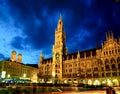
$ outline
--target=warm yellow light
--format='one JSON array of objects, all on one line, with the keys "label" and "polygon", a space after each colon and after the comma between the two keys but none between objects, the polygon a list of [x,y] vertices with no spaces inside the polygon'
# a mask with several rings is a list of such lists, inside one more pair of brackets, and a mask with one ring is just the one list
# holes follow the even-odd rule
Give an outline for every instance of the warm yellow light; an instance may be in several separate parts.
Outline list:
[{"label": "warm yellow light", "polygon": [[64,83],[67,83],[67,80],[65,80]]},{"label": "warm yellow light", "polygon": [[6,74],[6,71],[2,71],[2,73],[1,78],[5,78]]},{"label": "warm yellow light", "polygon": [[108,86],[112,86],[111,80],[109,79],[107,79]]},{"label": "warm yellow light", "polygon": [[92,85],[92,80],[88,80],[88,85]]},{"label": "warm yellow light", "polygon": [[23,74],[24,79],[26,76],[26,74]]},{"label": "warm yellow light", "polygon": [[100,82],[97,80],[95,80],[94,83],[94,85],[100,85]]},{"label": "warm yellow light", "polygon": [[7,77],[10,78],[10,74],[9,73]]},{"label": "warm yellow light", "polygon": [[117,79],[114,79],[113,82],[117,82]]},{"label": "warm yellow light", "polygon": [[52,71],[52,76],[55,77],[55,71]]}]

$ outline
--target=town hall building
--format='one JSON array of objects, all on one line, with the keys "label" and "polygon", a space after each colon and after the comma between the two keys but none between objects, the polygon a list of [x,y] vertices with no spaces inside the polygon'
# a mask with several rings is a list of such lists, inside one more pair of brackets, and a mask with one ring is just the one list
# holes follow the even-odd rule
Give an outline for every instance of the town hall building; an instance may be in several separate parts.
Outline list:
[{"label": "town hall building", "polygon": [[64,29],[63,20],[62,22],[62,17],[60,14],[60,17],[58,21],[57,28],[55,31],[55,39],[54,44],[52,50],[52,56],[53,57],[45,59],[41,52],[41,55],[40,53],[39,69],[39,73],[38,75],[40,84],[45,82],[50,83],[54,83],[55,81],[58,83],[82,83],[92,85],[100,85],[119,86],[120,84],[120,37],[117,39],[115,39],[113,33],[111,32],[106,33],[106,40],[102,43],[101,47],[80,51],[69,54],[68,53],[66,45],[66,35]]}]

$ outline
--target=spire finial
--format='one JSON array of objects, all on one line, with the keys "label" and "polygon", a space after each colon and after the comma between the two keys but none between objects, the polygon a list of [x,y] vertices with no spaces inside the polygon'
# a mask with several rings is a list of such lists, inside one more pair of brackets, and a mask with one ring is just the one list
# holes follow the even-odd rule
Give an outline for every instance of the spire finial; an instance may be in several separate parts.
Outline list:
[{"label": "spire finial", "polygon": [[40,56],[42,56],[42,51],[40,51]]},{"label": "spire finial", "polygon": [[62,13],[60,13],[60,19],[62,19]]},{"label": "spire finial", "polygon": [[108,38],[110,38],[110,31],[108,31]]},{"label": "spire finial", "polygon": [[111,37],[114,38],[113,32],[111,30]]},{"label": "spire finial", "polygon": [[108,40],[108,35],[106,31],[106,40]]}]

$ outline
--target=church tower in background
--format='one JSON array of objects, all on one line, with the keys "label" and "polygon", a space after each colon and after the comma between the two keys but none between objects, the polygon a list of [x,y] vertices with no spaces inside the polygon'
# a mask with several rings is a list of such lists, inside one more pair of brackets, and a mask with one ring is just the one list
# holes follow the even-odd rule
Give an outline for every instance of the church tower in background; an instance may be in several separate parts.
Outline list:
[{"label": "church tower in background", "polygon": [[66,40],[66,35],[64,31],[64,27],[62,19],[62,15],[60,15],[60,17],[58,21],[57,27],[55,31],[55,38],[53,48],[52,52],[53,50],[52,56],[53,54],[53,64],[52,68],[53,66],[52,70],[52,74],[55,78],[56,79],[61,79],[62,77],[62,63],[65,55],[67,55]]},{"label": "church tower in background", "polygon": [[11,61],[16,61],[16,51],[12,51],[11,57]]}]

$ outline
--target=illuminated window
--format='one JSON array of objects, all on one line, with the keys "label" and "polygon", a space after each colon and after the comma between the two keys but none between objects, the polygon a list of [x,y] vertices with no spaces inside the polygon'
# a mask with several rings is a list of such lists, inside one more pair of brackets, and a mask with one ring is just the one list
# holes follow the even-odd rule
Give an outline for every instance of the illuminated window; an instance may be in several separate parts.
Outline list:
[{"label": "illuminated window", "polygon": [[111,63],[115,63],[115,59],[113,57],[111,60]]}]

